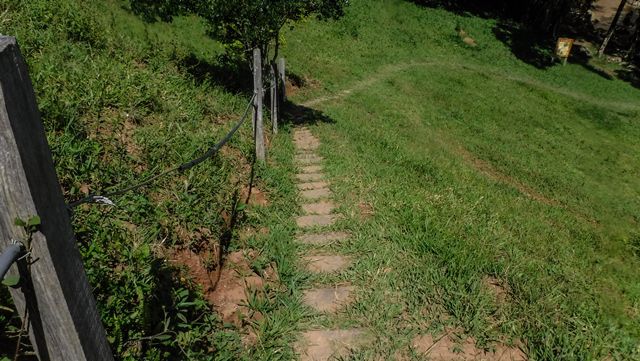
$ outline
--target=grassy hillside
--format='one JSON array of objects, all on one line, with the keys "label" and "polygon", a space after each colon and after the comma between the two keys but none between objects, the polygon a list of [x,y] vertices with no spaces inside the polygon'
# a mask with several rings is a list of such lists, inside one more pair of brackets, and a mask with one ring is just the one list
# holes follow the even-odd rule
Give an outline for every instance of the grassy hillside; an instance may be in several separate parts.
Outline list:
[{"label": "grassy hillside", "polygon": [[[577,64],[539,70],[514,56],[508,43],[497,40],[496,21],[457,15],[399,0],[354,0],[340,22],[307,21],[286,33],[283,48],[295,85],[290,93],[293,104],[289,114],[309,123],[322,142],[321,150],[340,212],[346,215],[335,228],[351,230],[354,238],[342,250],[360,260],[352,269],[336,275],[316,276],[298,270],[298,254],[309,250],[295,243],[296,190],[293,184],[293,149],[286,124],[278,137],[270,138],[270,164],[254,173],[256,185],[269,196],[269,207],[244,207],[234,228],[229,226],[239,190],[249,183],[252,156],[249,126],[244,127],[220,156],[178,176],[115,199],[116,207],[84,205],[74,211],[74,225],[85,264],[114,353],[119,360],[291,360],[298,331],[318,325],[369,328],[376,342],[354,354],[352,359],[421,359],[410,347],[415,335],[448,330],[490,349],[499,342],[521,345],[531,360],[640,359],[640,193],[640,144],[640,91],[625,82],[607,80]],[[180,17],[170,24],[145,24],[129,12],[125,2],[41,1],[0,0],[0,33],[17,36],[28,63],[65,197],[71,202],[89,193],[129,184],[200,154],[238,119],[247,100],[240,74],[217,61],[222,46],[206,36],[206,27],[198,18]],[[227,241],[230,249],[254,249],[261,255],[251,267],[260,269],[274,261],[281,283],[260,297],[251,294],[248,307],[262,316],[240,329],[224,322],[204,299],[201,287],[176,265],[166,261],[177,248],[208,249]],[[359,290],[357,302],[339,315],[314,315],[300,305],[301,293],[314,282],[335,283],[350,279]],[[0,288],[0,356],[12,357],[19,321],[5,290]],[[464,44],[457,28],[462,28],[478,45]],[[261,229],[266,229],[241,238],[237,229]],[[246,342],[246,329],[251,329],[254,341]]]},{"label": "grassy hillside", "polygon": [[[542,71],[519,60],[506,44],[495,38],[495,21],[462,16],[401,1],[353,1],[346,18],[338,24],[309,22],[289,34],[285,52],[291,68],[307,84],[293,96],[310,122],[317,121],[315,130],[324,144],[322,149],[342,212],[350,216],[338,228],[349,228],[357,235],[347,252],[363,259],[351,273],[335,278],[334,282],[355,278],[362,291],[355,306],[349,308],[342,318],[309,319],[310,325],[335,323],[371,327],[379,341],[372,348],[361,352],[357,359],[392,358],[410,345],[412,337],[426,330],[455,329],[489,347],[499,340],[521,340],[530,359],[638,359],[640,341],[640,231],[639,154],[640,91],[625,82],[607,80],[575,63]],[[478,45],[465,45],[456,28],[462,28]],[[361,209],[373,208],[373,216],[363,218]],[[493,298],[495,292],[505,296],[501,301]]]},{"label": "grassy hillside", "polygon": [[[126,2],[44,1],[22,1],[0,0],[0,33],[16,36],[27,61],[63,191],[68,202],[82,198],[89,193],[120,189],[171,167],[199,156],[222,137],[240,117],[249,98],[241,92],[229,91],[229,78],[211,75],[210,70],[225,71],[217,61],[222,46],[207,37],[205,25],[198,18],[182,17],[171,23],[146,24],[129,12]],[[236,359],[242,350],[248,359],[255,359],[254,350],[244,348],[239,330],[224,324],[201,295],[201,288],[179,266],[169,262],[175,249],[216,250],[219,245],[238,248],[238,229],[260,225],[265,217],[261,211],[248,208],[240,212],[234,225],[229,220],[238,207],[241,190],[249,185],[252,159],[251,127],[247,122],[224,150],[211,161],[138,190],[112,199],[117,206],[84,205],[75,209],[73,219],[78,242],[108,336],[118,360]],[[13,357],[20,321],[3,286],[0,301],[0,356]],[[275,169],[255,169],[254,186],[269,194],[270,185],[282,172]],[[277,251],[268,249],[262,253],[262,260],[269,264]],[[263,250],[253,237],[249,237],[243,246]],[[270,205],[275,209],[281,205],[274,198]],[[277,180],[279,188],[287,182]],[[271,327],[256,325],[268,331]]]}]

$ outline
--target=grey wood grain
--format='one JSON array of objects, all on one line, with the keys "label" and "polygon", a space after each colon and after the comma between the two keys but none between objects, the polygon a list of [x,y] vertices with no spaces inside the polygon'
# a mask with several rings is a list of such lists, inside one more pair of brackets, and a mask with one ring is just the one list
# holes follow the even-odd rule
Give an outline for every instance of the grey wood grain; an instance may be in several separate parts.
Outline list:
[{"label": "grey wood grain", "polygon": [[253,52],[254,85],[255,98],[254,103],[254,119],[253,117],[254,128],[256,159],[261,162],[265,162],[265,148],[264,137],[263,114],[263,91],[262,68],[261,54],[260,50],[256,48]]},{"label": "grey wood grain", "polygon": [[23,261],[11,267],[10,273],[21,275],[21,288],[10,290],[18,311],[22,316],[26,306],[29,316],[31,341],[41,361],[52,360],[113,360],[106,336],[75,240],[68,213],[54,168],[52,158],[38,110],[32,84],[15,38],[11,37],[0,37],[0,248],[6,247],[12,239],[25,240],[27,236],[24,230],[13,222],[16,218],[27,219],[35,215],[41,216],[41,225],[32,238],[32,256],[35,261],[29,268]]}]

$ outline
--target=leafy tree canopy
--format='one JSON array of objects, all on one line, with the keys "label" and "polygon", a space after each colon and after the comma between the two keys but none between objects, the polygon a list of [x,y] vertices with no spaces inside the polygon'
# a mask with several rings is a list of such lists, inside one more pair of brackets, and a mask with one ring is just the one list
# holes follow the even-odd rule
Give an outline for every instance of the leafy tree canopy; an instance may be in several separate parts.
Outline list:
[{"label": "leafy tree canopy", "polygon": [[344,9],[348,4],[348,0],[237,0],[233,1],[223,0],[130,0],[133,11],[149,21],[170,21],[173,16],[191,13],[198,15],[206,19],[210,27],[210,34],[227,46],[228,51],[247,59],[252,48],[260,48],[265,59],[271,48],[273,57],[277,57],[281,30],[286,25],[290,25],[305,18],[312,16],[325,20],[338,18],[344,15]]}]

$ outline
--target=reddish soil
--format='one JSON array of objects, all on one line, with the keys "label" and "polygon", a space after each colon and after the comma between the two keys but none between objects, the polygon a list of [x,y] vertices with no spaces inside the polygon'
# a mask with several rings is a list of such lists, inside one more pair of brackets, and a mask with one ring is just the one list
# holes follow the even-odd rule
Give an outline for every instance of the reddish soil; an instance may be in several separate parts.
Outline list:
[{"label": "reddish soil", "polygon": [[241,191],[241,201],[247,203],[248,205],[267,206],[269,203],[267,196],[264,192],[254,186],[250,188],[246,185]]},{"label": "reddish soil", "polygon": [[371,204],[364,202],[359,202],[358,206],[360,213],[360,217],[363,219],[367,219],[373,216],[374,214],[373,206]]},{"label": "reddish soil", "polygon": [[483,286],[493,295],[498,305],[501,305],[507,302],[509,297],[510,289],[509,285],[505,282],[492,276],[485,276],[482,281]]},{"label": "reddish soil", "polygon": [[501,345],[496,345],[494,351],[488,351],[478,348],[474,339],[458,340],[453,336],[448,334],[435,338],[430,334],[415,337],[412,343],[412,347],[415,352],[423,355],[434,361],[478,361],[482,360],[505,361],[527,361],[526,355],[518,348]]},{"label": "reddish soil", "polygon": [[241,327],[254,321],[260,320],[263,316],[254,312],[247,307],[247,296],[253,292],[262,292],[266,283],[274,283],[278,281],[277,271],[273,265],[268,266],[262,275],[258,275],[252,270],[250,265],[258,256],[256,251],[243,252],[239,251],[230,254],[224,259],[222,269],[217,261],[218,253],[210,251],[203,251],[196,253],[188,249],[182,249],[175,252],[170,258],[171,263],[184,266],[192,280],[203,287],[205,297],[214,307],[225,323]]}]

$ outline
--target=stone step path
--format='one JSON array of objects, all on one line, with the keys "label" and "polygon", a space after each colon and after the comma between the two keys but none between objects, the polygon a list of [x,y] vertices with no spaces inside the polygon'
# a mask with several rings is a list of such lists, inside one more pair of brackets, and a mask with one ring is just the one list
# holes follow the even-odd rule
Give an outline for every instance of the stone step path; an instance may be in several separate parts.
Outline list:
[{"label": "stone step path", "polygon": [[[347,232],[328,231],[321,229],[335,225],[341,215],[334,213],[336,206],[331,200],[332,195],[329,182],[323,173],[322,163],[324,159],[315,152],[320,147],[320,142],[307,127],[301,127],[294,130],[293,138],[297,153],[294,158],[300,172],[296,176],[298,189],[303,202],[302,207],[303,214],[296,218],[296,224],[302,233],[296,238],[298,242],[318,249],[322,247],[341,242],[351,237]],[[325,361],[347,356],[350,351],[364,342],[366,332],[361,329],[317,329],[305,331],[295,348],[302,361]],[[303,303],[316,312],[328,314],[337,313],[354,301],[354,287],[348,283],[334,285],[317,285],[303,293]],[[352,262],[352,258],[339,255],[311,251],[311,255],[301,256],[301,262],[308,271],[317,274],[335,273],[349,268]]]}]

